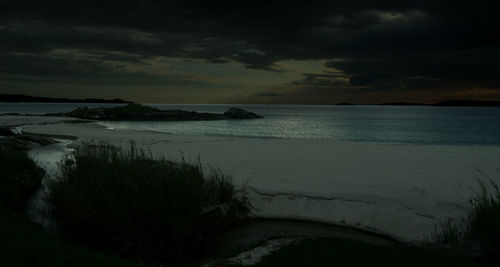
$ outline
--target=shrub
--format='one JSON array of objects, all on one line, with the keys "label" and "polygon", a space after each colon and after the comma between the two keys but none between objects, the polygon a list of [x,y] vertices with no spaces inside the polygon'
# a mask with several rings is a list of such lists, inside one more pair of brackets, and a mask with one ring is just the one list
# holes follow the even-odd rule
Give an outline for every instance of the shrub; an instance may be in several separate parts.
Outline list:
[{"label": "shrub", "polygon": [[74,157],[74,164],[61,164],[61,175],[49,184],[50,195],[49,200],[55,207],[55,218],[69,236],[93,246],[116,252],[123,256],[139,259],[151,263],[168,263],[189,260],[205,255],[218,244],[218,235],[233,223],[245,217],[249,212],[249,205],[243,194],[239,195],[235,189],[230,178],[213,169],[205,171],[201,164],[189,164],[185,162],[174,162],[163,159],[155,159],[149,154],[137,149],[133,143],[127,151],[103,142],[95,144],[87,143],[77,148]]},{"label": "shrub", "polygon": [[0,142],[0,205],[2,205],[6,208],[19,213],[24,213],[26,202],[35,192],[41,185],[41,181],[44,175],[44,171],[34,163],[33,159],[30,159],[26,152],[17,149],[9,143],[5,142]]}]

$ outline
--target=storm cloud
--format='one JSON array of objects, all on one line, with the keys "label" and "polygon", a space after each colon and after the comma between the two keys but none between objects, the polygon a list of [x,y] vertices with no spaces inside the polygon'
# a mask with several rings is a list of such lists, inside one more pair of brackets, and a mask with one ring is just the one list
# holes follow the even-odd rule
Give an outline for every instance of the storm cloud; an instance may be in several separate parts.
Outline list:
[{"label": "storm cloud", "polygon": [[[120,1],[35,1],[19,0],[0,3],[0,82],[5,91],[9,85],[23,93],[23,80],[32,87],[42,82],[91,84],[164,85],[173,90],[192,86],[207,92],[217,89],[222,101],[225,96],[232,101],[238,101],[238,95],[251,102],[250,96],[270,96],[268,92],[273,92],[272,100],[287,94],[296,95],[300,92],[332,91],[332,98],[336,93],[356,95],[368,92],[410,94],[416,92],[428,95],[421,99],[430,101],[444,97],[440,92],[465,91],[478,87],[493,93],[500,89],[500,78],[497,62],[500,57],[500,20],[497,3],[490,1],[369,1],[363,0],[341,1],[291,1],[284,3],[265,1]],[[236,66],[239,72],[251,71],[255,78],[232,81],[233,74],[225,76],[210,69],[228,72],[226,68],[218,65]],[[293,78],[285,62],[322,62],[323,69],[296,69]],[[246,82],[255,84],[239,91],[234,89]],[[201,62],[199,66],[179,61]]]}]

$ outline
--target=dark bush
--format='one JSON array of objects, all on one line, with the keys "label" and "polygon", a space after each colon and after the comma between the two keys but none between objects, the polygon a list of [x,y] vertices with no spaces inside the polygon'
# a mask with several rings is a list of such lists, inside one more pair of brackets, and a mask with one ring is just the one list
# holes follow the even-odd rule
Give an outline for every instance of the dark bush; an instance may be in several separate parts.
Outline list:
[{"label": "dark bush", "polygon": [[249,205],[243,194],[237,193],[230,178],[213,169],[205,171],[201,164],[189,164],[185,162],[174,162],[163,159],[157,159],[132,145],[128,151],[105,143],[92,144],[88,143],[77,148],[74,163],[62,165],[62,175],[49,185],[51,203],[55,206],[55,218],[69,236],[92,246],[116,252],[122,256],[137,259],[151,263],[168,263],[195,259],[212,251],[218,243],[218,236],[236,221],[246,216],[249,212]]}]

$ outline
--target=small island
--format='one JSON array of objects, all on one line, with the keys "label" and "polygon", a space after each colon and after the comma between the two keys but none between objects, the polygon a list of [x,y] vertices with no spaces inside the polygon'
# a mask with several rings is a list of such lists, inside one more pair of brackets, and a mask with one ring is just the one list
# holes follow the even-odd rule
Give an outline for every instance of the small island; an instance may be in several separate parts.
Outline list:
[{"label": "small island", "polygon": [[163,110],[135,103],[120,107],[107,108],[101,107],[95,108],[81,107],[69,112],[45,114],[45,116],[57,116],[68,117],[91,120],[118,121],[188,121],[211,120],[242,119],[251,119],[262,118],[262,116],[237,108],[229,108],[224,114],[212,113],[203,113],[191,111],[177,110]]}]

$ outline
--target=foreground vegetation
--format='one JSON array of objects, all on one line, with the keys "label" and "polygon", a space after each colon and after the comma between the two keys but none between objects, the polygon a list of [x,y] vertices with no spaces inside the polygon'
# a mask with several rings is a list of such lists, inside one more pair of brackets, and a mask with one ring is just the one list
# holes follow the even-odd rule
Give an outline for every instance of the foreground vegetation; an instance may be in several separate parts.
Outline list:
[{"label": "foreground vegetation", "polygon": [[475,196],[469,201],[470,205],[466,216],[460,222],[447,221],[438,227],[435,236],[435,242],[440,245],[459,253],[467,253],[489,262],[500,263],[500,190],[498,184],[486,177],[478,179],[478,188],[475,192]]},{"label": "foreground vegetation", "polygon": [[156,264],[161,263],[183,262],[197,259],[210,253],[216,248],[221,234],[234,223],[248,215],[250,206],[243,195],[238,195],[230,178],[214,170],[206,170],[199,164],[178,163],[160,159],[154,159],[143,151],[136,149],[133,144],[126,150],[105,143],[85,144],[77,148],[73,164],[63,165],[61,176],[48,185],[51,193],[49,201],[55,206],[55,218],[70,238],[99,249],[113,252],[121,256]]},{"label": "foreground vegetation", "polygon": [[138,266],[138,264],[122,260],[100,253],[87,250],[77,245],[67,243],[53,236],[47,235],[40,226],[29,221],[24,215],[27,200],[31,197],[40,186],[45,172],[30,159],[25,151],[19,148],[18,143],[3,139],[0,143],[0,262],[0,266]]},{"label": "foreground vegetation", "polygon": [[498,185],[491,180],[489,180],[489,187],[487,182],[483,180],[479,182],[480,187],[476,195],[471,201],[473,208],[469,210],[468,217],[467,229],[465,233],[466,237],[479,243],[479,245],[488,258],[494,259],[496,262],[500,263],[500,193]]}]

